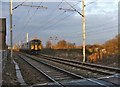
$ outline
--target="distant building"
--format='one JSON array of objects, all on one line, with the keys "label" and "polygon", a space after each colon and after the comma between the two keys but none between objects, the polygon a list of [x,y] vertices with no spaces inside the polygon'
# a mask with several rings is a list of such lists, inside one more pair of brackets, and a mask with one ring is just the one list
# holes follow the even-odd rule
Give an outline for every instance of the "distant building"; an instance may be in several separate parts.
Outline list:
[{"label": "distant building", "polygon": [[6,50],[6,18],[0,18],[0,50]]}]

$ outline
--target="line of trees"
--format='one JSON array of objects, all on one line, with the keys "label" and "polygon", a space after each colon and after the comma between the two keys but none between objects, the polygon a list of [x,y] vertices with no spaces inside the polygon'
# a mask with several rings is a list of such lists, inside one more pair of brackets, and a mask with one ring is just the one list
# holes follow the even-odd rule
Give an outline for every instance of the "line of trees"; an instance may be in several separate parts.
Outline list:
[{"label": "line of trees", "polygon": [[58,44],[52,44],[51,41],[47,41],[46,46],[46,48],[59,49],[75,49],[76,47],[75,43],[71,43],[64,40],[60,40],[60,41],[56,43]]},{"label": "line of trees", "polygon": [[120,38],[120,34],[116,36],[112,39],[107,41],[103,44],[103,46],[109,54],[117,54],[119,52],[120,40],[119,42]]},{"label": "line of trees", "polygon": [[[107,41],[103,44],[99,45],[96,44],[92,45],[86,45],[86,49],[92,53],[94,53],[94,51],[97,47],[98,51],[100,49],[105,49],[106,50],[108,55],[111,54],[117,54],[119,52],[118,48],[120,45],[120,40],[119,42],[120,38],[120,34],[116,36],[112,39]],[[68,42],[65,40],[61,40],[56,43],[57,44],[52,44],[50,40],[48,42],[47,40],[46,47],[46,48],[57,49],[82,49],[82,46],[77,46],[75,45],[77,44]]]},{"label": "line of trees", "polygon": [[[102,61],[107,61],[107,59],[112,58],[112,61],[116,60],[114,58],[118,59],[115,57],[119,55],[120,55],[119,47],[120,45],[120,40],[119,42],[120,38],[120,34],[114,37],[114,38],[107,41],[103,44],[97,47],[97,48],[97,50],[93,51],[91,55],[89,55],[89,60],[93,62],[101,61],[104,60]],[[96,47],[94,48],[95,50],[96,48]],[[93,44],[92,46],[94,46]]]}]

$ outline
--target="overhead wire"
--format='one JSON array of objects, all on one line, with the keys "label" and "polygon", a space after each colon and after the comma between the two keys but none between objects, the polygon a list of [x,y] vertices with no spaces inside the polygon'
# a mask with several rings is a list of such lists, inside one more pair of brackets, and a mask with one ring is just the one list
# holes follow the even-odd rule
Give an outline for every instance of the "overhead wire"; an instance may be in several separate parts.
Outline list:
[{"label": "overhead wire", "polygon": [[63,15],[65,13],[63,12],[59,14],[52,19],[47,22],[47,23],[40,27],[41,28],[45,27],[50,23],[52,22],[57,18]]},{"label": "overhead wire", "polygon": [[96,30],[87,32],[88,34],[87,35],[94,33],[102,32],[108,30],[110,30],[112,28],[116,28],[117,30],[117,25],[115,25],[113,26],[107,27],[107,29],[105,28],[101,28],[101,31],[99,28],[99,32],[96,28]]},{"label": "overhead wire", "polygon": [[[85,33],[88,33],[93,32],[97,30],[95,29],[99,29],[96,31],[100,30],[104,29],[105,28],[109,28],[109,26],[107,27],[103,26],[105,27],[100,27],[96,28],[98,27],[94,28],[94,30],[90,30]],[[117,27],[118,25],[117,24],[113,26],[114,28],[114,26]]]},{"label": "overhead wire", "polygon": [[[69,15],[68,16],[61,19],[62,22],[64,20],[66,20],[64,19],[72,15],[73,14],[75,13],[73,13]],[[60,21],[59,19],[56,24],[55,22],[54,25],[54,27],[57,23],[61,22]],[[49,28],[50,28],[51,25],[49,26],[48,27],[43,30],[45,30]],[[35,12],[33,16],[34,16],[36,12]],[[36,10],[37,10],[37,9],[36,8]],[[56,18],[57,18],[57,17],[56,16]],[[30,20],[31,20],[31,19],[30,18]],[[52,27],[53,27],[53,26],[52,25]],[[58,21],[59,21],[59,22],[58,22]]]},{"label": "overhead wire", "polygon": [[[61,13],[57,15],[54,17],[49,18],[46,23],[45,23],[38,28],[40,29],[47,26],[47,25],[51,23],[51,21],[56,19],[58,17],[62,16],[64,12],[62,13]],[[62,4],[62,0],[61,2],[59,2],[57,6],[56,6],[54,10],[52,10],[50,14],[49,15],[49,16],[55,13],[58,9],[58,7]],[[33,31],[33,33],[36,33],[36,31]],[[37,29],[37,31],[38,31],[38,30]]]},{"label": "overhead wire", "polygon": [[[86,32],[87,33],[86,36],[95,35],[96,33],[96,35],[100,33],[108,31],[112,29],[113,30],[117,30],[117,25],[112,26],[108,27],[104,28],[106,27],[99,29],[99,32],[97,28],[95,29],[97,30]],[[81,35],[82,35],[82,33],[78,33]],[[114,28],[116,29],[113,29]]]},{"label": "overhead wire", "polygon": [[58,3],[58,5],[54,8],[56,9],[53,9],[49,15],[50,16],[55,13],[58,9],[58,8],[63,2],[63,0],[62,1]]},{"label": "overhead wire", "polygon": [[[28,16],[29,14],[31,9],[32,8],[28,9],[27,16],[26,18],[30,16]],[[19,22],[20,20],[17,21]],[[20,23],[17,23],[17,25],[18,24]],[[32,3],[33,5],[33,2]],[[15,26],[16,26],[16,25],[15,24]]]},{"label": "overhead wire", "polygon": [[115,21],[117,21],[115,20],[110,22],[107,22],[103,24],[92,26],[94,27],[85,26],[87,27],[86,30],[86,31],[90,30],[94,30],[96,28],[104,28],[106,26],[110,25],[114,23],[114,24],[118,25],[118,24],[114,22]]},{"label": "overhead wire", "polygon": [[74,14],[76,14],[74,12],[64,17],[53,24],[52,24],[46,28],[44,28],[44,31],[55,26],[59,23],[66,19],[67,18],[73,15]]},{"label": "overhead wire", "polygon": [[96,2],[97,1],[99,0],[95,0],[91,2],[90,2],[84,6],[87,7],[92,4]]},{"label": "overhead wire", "polygon": [[[87,38],[90,37],[89,40],[91,38],[92,41],[94,38],[98,39],[97,40],[105,38],[105,36],[104,37],[101,36],[101,34],[101,32],[103,36],[104,33],[107,37],[108,36],[108,38],[110,33],[111,35],[111,33],[115,34],[115,32],[118,32],[114,30],[117,30],[113,28],[118,28],[116,27],[111,27],[108,29],[103,31],[99,31],[99,32],[87,35],[86,36]],[[98,35],[100,35],[101,37],[99,37],[99,39],[95,37],[97,36]],[[109,33],[108,34],[108,35],[107,35],[106,34],[105,32]],[[82,36],[82,33],[78,34]],[[71,37],[71,36],[70,35],[70,37]]]},{"label": "overhead wire", "polygon": [[[113,20],[111,21],[107,21],[106,23],[93,26],[90,26],[86,25],[87,28],[88,26],[90,30],[93,29],[100,27],[103,27],[110,24],[110,26],[112,22],[116,21],[117,20]],[[88,30],[88,28],[85,29]]]},{"label": "overhead wire", "polygon": [[76,9],[70,4],[65,0],[64,0],[72,9],[78,13],[83,17],[84,17],[83,14]]},{"label": "overhead wire", "polygon": [[[54,25],[68,17],[72,15],[73,14],[75,13],[73,13],[68,16],[63,18],[63,19],[57,21],[59,22],[54,23]],[[48,27],[45,29],[43,30],[45,30],[51,27],[50,25],[49,27]],[[90,4],[94,3],[95,2],[91,2]]]},{"label": "overhead wire", "polygon": [[[42,28],[47,25],[52,21],[63,14],[65,12],[58,14],[58,15],[47,20],[47,22],[41,26],[39,27]],[[61,1],[53,11],[52,9],[52,11],[49,15],[49,16],[54,13],[55,13],[56,10],[58,10],[58,8],[62,3]]]},{"label": "overhead wire", "polygon": [[[87,6],[94,3],[95,1],[91,2],[86,5]],[[103,25],[99,25],[99,27],[103,26]],[[92,27],[92,29],[96,28],[96,27]],[[64,0],[65,1],[65,0]],[[106,25],[106,24],[105,24]],[[98,27],[98,26],[97,27]]]},{"label": "overhead wire", "polygon": [[[118,24],[116,24],[112,26],[108,26],[104,27],[106,26],[102,27],[96,27],[95,30],[92,30],[86,31],[86,35],[88,35],[94,33],[103,31],[108,30],[112,28],[116,28],[117,29],[118,28]],[[75,31],[75,32],[70,33],[69,31],[69,35],[70,34],[76,33],[74,34],[79,33]],[[82,35],[82,31],[81,33],[78,34]]]},{"label": "overhead wire", "polygon": [[[27,22],[26,22],[23,28],[24,30],[29,23],[38,10],[39,7],[37,7],[33,14],[32,13],[31,18],[30,16]],[[42,2],[38,5],[40,6],[42,3]]]},{"label": "overhead wire", "polygon": [[[61,3],[57,6],[59,7]],[[76,3],[74,6],[77,5]],[[28,19],[31,20],[31,19],[32,18]],[[63,17],[62,21],[64,19]],[[64,13],[64,12],[63,11],[63,13]],[[60,15],[61,15],[61,14],[60,13]],[[32,17],[32,16],[31,15],[31,17]],[[56,17],[55,16],[55,18],[56,18]],[[65,16],[65,18],[66,18],[66,17]],[[28,20],[28,22],[29,22],[29,21]]]},{"label": "overhead wire", "polygon": [[[31,6],[29,10],[28,9],[27,18],[29,13],[30,13],[31,8]],[[33,5],[33,1],[32,4],[30,5]]]},{"label": "overhead wire", "polygon": [[[27,0],[25,0],[25,1],[12,8],[12,10],[15,10],[16,9],[25,3]],[[14,40],[18,37],[13,37],[13,41]],[[18,22],[20,20],[16,21]],[[19,24],[19,23],[15,23],[18,24]],[[15,26],[16,28],[16,25]]]},{"label": "overhead wire", "polygon": [[[56,25],[58,24],[56,23],[59,23],[69,17],[74,14],[74,12],[70,14],[69,15],[64,17],[53,24],[52,24],[47,27],[42,29],[43,30],[47,30],[47,29]],[[75,6],[79,4],[81,2],[78,3],[72,6]],[[67,11],[62,12],[65,13]],[[78,10],[80,10],[79,8]]]},{"label": "overhead wire", "polygon": [[107,35],[108,37],[110,33],[108,32],[115,33],[110,31],[113,31],[118,32],[114,30],[117,30],[113,28],[111,28],[111,29],[103,31],[98,32],[91,34],[85,35],[89,37],[92,36],[97,36],[103,34],[101,35],[105,34],[106,35],[105,31],[106,32],[109,34]]},{"label": "overhead wire", "polygon": [[[28,20],[23,27],[23,29],[25,29],[27,25],[28,25],[32,18],[36,13],[39,7],[37,7],[35,11],[32,15],[33,16],[30,16]],[[41,5],[43,3],[41,2],[39,5]],[[32,4],[33,4],[33,3],[32,2]]]}]

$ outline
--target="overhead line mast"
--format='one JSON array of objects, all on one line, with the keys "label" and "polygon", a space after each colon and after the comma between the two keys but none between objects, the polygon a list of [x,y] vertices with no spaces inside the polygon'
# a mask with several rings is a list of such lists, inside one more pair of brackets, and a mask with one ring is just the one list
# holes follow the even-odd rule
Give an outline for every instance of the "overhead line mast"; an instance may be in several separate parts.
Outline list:
[{"label": "overhead line mast", "polygon": [[82,30],[83,44],[83,64],[86,60],[86,57],[85,52],[86,54],[85,50],[86,38],[86,30],[85,32],[86,27],[85,16],[85,0],[82,0],[82,13],[80,12],[76,9],[70,4],[66,1],[64,0],[70,7],[71,5],[72,10],[70,9],[58,8],[61,10],[74,11],[75,11],[80,15],[82,16]]},{"label": "overhead line mast", "polygon": [[83,62],[87,61],[85,59],[86,56],[85,54],[85,50],[86,38],[86,30],[85,32],[86,28],[85,17],[85,0],[82,0],[82,16],[83,14],[82,19],[82,31],[83,43]]},{"label": "overhead line mast", "polygon": [[13,49],[12,36],[12,0],[10,0],[10,42],[11,54],[11,59],[13,56]]}]

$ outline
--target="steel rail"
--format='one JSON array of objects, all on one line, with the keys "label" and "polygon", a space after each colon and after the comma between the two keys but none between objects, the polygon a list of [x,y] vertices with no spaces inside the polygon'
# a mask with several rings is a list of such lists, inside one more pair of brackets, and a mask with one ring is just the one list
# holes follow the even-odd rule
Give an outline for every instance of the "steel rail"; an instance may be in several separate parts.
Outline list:
[{"label": "steel rail", "polygon": [[55,85],[58,85],[62,87],[65,87],[63,86],[52,78],[45,73],[41,70],[39,69],[35,66],[30,63],[25,59],[19,55],[16,56],[19,56],[21,58],[27,63],[31,66],[36,70],[45,76],[51,81],[55,83],[57,84]]},{"label": "steel rail", "polygon": [[[24,54],[26,56],[33,59],[34,60],[38,62],[41,62],[42,63],[52,67],[51,67],[56,68],[59,70],[59,69],[62,70],[64,72],[65,71],[65,72],[68,72],[68,74],[72,74],[72,75],[78,76],[80,78],[82,77],[85,80],[95,83],[95,84],[101,85],[101,86],[104,86],[104,87],[110,87],[104,84],[91,79],[89,79],[84,77],[70,72],[63,69],[59,68],[49,64],[50,64],[44,63],[39,60],[38,60],[36,56],[31,56],[32,55]],[[62,85],[62,83],[59,82],[58,83],[60,83],[63,87],[64,85]],[[23,53],[22,53],[23,54]]]},{"label": "steel rail", "polygon": [[113,75],[114,73],[104,71],[98,70],[100,69],[86,67],[82,65],[83,66],[81,66],[77,64],[72,64],[68,62],[57,60],[50,58],[49,59],[45,58],[48,60],[56,62],[67,65],[74,67],[79,68],[86,70],[93,71],[91,72],[96,72],[107,75]]},{"label": "steel rail", "polygon": [[[85,77],[78,75],[75,74],[60,68],[46,63],[44,62],[42,62],[38,60],[27,55],[24,55],[28,57],[27,58],[29,57],[30,59],[35,60],[35,61],[43,64],[48,66],[49,67],[61,72],[68,74],[67,75],[68,77],[68,75],[73,78],[82,79],[87,79]],[[21,58],[29,64],[34,68],[40,72],[47,77],[52,81],[56,83],[56,84],[61,86],[64,87],[64,85],[60,82],[55,80],[55,78],[53,78],[47,74],[43,71],[37,68],[35,67],[37,66],[35,66],[30,63],[24,58],[20,56],[20,53],[19,56]]]},{"label": "steel rail", "polygon": [[72,60],[65,59],[57,57],[45,55],[41,54],[41,56],[54,59],[62,61],[64,61],[76,64],[86,65],[86,66],[94,68],[93,67],[104,69],[115,72],[120,73],[120,68],[111,67],[100,65],[88,63],[84,63]]},{"label": "steel rail", "polygon": [[33,60],[34,60],[45,65],[50,66],[50,67],[58,70],[66,73],[74,77],[76,77],[80,79],[85,79],[85,77],[75,74],[65,70],[55,66],[49,64],[44,62],[42,62],[38,59],[30,57],[32,56],[26,55],[24,55],[32,59]]}]

